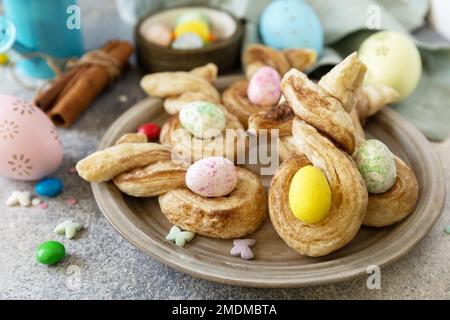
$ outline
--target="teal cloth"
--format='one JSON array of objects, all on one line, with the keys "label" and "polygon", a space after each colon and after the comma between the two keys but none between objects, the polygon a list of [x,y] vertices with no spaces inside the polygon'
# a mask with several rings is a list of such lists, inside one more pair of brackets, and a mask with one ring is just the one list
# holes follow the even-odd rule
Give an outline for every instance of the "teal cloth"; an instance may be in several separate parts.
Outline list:
[{"label": "teal cloth", "polygon": [[[337,64],[342,58],[358,49],[360,43],[374,31],[367,30],[368,10],[372,6],[378,6],[381,19],[381,29],[394,30],[412,35],[420,50],[423,64],[423,71],[422,78],[415,92],[407,100],[391,106],[413,123],[430,139],[439,141],[444,140],[449,136],[450,127],[450,43],[443,41],[439,43],[430,43],[416,37],[413,31],[422,26],[426,23],[426,17],[429,10],[429,4],[427,0],[343,0],[336,1],[324,0],[307,0],[317,13],[324,27],[326,48],[322,54],[316,66],[331,65]],[[246,20],[246,31],[245,44],[259,42],[258,31],[258,23],[261,12],[272,0],[190,0],[175,0],[164,3],[172,5],[188,4],[193,2],[220,6],[226,10],[233,12],[238,17]]]}]

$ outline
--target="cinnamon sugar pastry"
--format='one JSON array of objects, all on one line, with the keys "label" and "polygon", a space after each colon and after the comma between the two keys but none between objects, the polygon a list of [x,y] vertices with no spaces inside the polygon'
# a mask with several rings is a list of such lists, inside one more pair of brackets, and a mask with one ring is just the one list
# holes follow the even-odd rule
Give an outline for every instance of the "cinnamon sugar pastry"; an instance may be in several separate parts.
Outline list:
[{"label": "cinnamon sugar pastry", "polygon": [[242,59],[247,79],[237,81],[224,91],[222,98],[225,106],[232,114],[236,115],[241,123],[246,127],[247,125],[249,116],[260,111],[269,109],[273,106],[263,106],[252,103],[247,96],[249,81],[255,72],[260,68],[264,66],[269,66],[273,68],[282,76],[293,67],[301,70],[305,70],[314,64],[316,60],[316,53],[308,49],[290,49],[283,51],[279,51],[272,48],[257,44],[253,44],[246,47]]},{"label": "cinnamon sugar pastry", "polygon": [[259,44],[251,44],[246,47],[243,53],[242,60],[245,70],[245,74],[248,79],[250,79],[256,70],[263,66],[269,66],[277,70],[280,75],[283,75],[292,68],[295,68],[300,70],[304,70],[312,66],[316,62],[317,56],[316,52],[314,50],[306,49],[287,49],[283,51],[279,51],[270,47]]},{"label": "cinnamon sugar pastry", "polygon": [[[381,227],[393,224],[403,219],[414,209],[418,196],[418,184],[415,176],[412,170],[399,158],[395,157],[397,172],[397,178],[393,187],[385,193],[379,194],[370,194],[367,213],[363,222],[364,225]],[[373,114],[380,109],[387,103],[395,101],[398,97],[398,93],[389,87],[380,85],[366,85],[359,91],[356,86],[352,86],[357,91],[354,94],[358,95],[356,106],[351,110],[349,114],[352,120],[357,146],[365,141],[365,135],[361,123],[363,123],[367,117]],[[360,78],[354,75],[359,73],[362,68],[353,68],[347,65],[349,68],[340,73],[341,77],[349,77],[351,80],[339,79],[339,75],[334,75],[337,84],[335,88],[330,80],[327,85],[327,90],[333,92],[335,97],[347,97],[344,101],[352,101],[347,90],[341,88],[352,88],[349,86],[342,86],[343,83],[354,83],[351,79]],[[292,141],[289,136],[282,136],[280,139],[280,155],[284,160],[288,156],[290,152],[303,152]],[[284,117],[283,132],[286,132],[286,124],[293,120],[289,117]],[[255,126],[262,123],[267,127],[259,118],[257,121],[251,119]],[[289,113],[283,110],[284,115]],[[272,123],[272,127],[277,127]],[[345,92],[340,93],[341,89]],[[281,126],[281,122],[277,125]],[[353,70],[353,73],[348,70]]]},{"label": "cinnamon sugar pastry", "polygon": [[[319,85],[326,89],[330,93],[345,104],[353,122],[358,146],[365,141],[365,134],[362,126],[368,117],[373,115],[387,104],[394,102],[399,98],[399,94],[393,89],[384,85],[365,85],[359,91],[359,87],[364,77],[365,68],[356,56],[356,54],[346,59],[342,63],[332,70],[320,80]],[[394,155],[397,172],[397,177],[393,186],[387,191],[381,194],[369,194],[369,201],[366,215],[363,222],[364,225],[378,227],[387,226],[398,222],[404,218],[412,212],[417,201],[419,188],[414,172],[398,157]],[[352,93],[357,98],[352,100]]]},{"label": "cinnamon sugar pastry", "polygon": [[[189,164],[171,160],[169,149],[154,143],[129,143],[124,143],[98,151],[92,155],[80,161],[77,165],[77,170],[81,177],[90,182],[108,181],[112,179],[116,186],[123,192],[131,196],[140,197],[147,197],[158,196],[161,210],[170,222],[186,230],[205,236],[224,239],[241,237],[253,233],[265,219],[267,206],[263,186],[258,176],[243,168],[237,168],[238,181],[235,190],[225,197],[209,198],[199,196],[186,188],[185,177]],[[132,162],[126,161],[126,165],[123,164],[124,160],[132,158]],[[132,136],[119,139],[123,141]],[[133,149],[132,157],[128,152]]]},{"label": "cinnamon sugar pastry", "polygon": [[185,104],[195,101],[204,101],[219,104],[221,99],[219,93],[213,84],[217,77],[217,66],[211,63],[204,66],[194,69],[189,72],[165,72],[150,74],[143,77],[141,81],[141,86],[147,94],[155,97],[164,99],[164,109],[170,114],[177,114]]},{"label": "cinnamon sugar pastry", "polygon": [[245,131],[236,117],[228,112],[222,107],[225,114],[226,124],[226,129],[217,136],[212,138],[198,138],[194,136],[186,129],[180,123],[179,115],[175,115],[168,119],[161,129],[160,142],[171,149],[174,155],[188,162],[194,162],[205,157],[214,156],[222,156],[234,161],[239,153],[244,153],[247,147],[247,136]]},{"label": "cinnamon sugar pastry", "polygon": [[[364,182],[353,160],[350,155],[355,147],[354,129],[349,115],[345,111],[341,103],[311,81],[301,72],[293,69],[284,76],[281,85],[283,93],[294,114],[292,124],[293,144],[303,155],[294,153],[282,164],[274,176],[269,191],[269,211],[272,222],[277,232],[286,243],[300,254],[314,257],[326,255],[344,246],[352,240],[358,231],[365,216],[368,200],[368,193]],[[322,221],[312,224],[305,223],[297,219],[290,210],[288,197],[291,180],[297,171],[310,163],[319,168],[325,173],[331,190],[331,208],[326,217]]]},{"label": "cinnamon sugar pastry", "polygon": [[[318,86],[327,94],[341,102],[342,106],[348,110],[353,122],[356,137],[355,146],[364,141],[364,132],[360,124],[365,122],[368,117],[373,115],[386,105],[398,100],[398,93],[393,89],[384,85],[363,85],[364,73],[366,69],[356,55],[352,54],[335,67],[318,82]],[[251,131],[257,132],[261,129],[280,129],[280,157],[283,161],[291,152],[295,152],[296,148],[290,142],[290,132],[294,115],[289,106],[285,104],[281,104],[266,111],[259,112],[250,116],[248,126]],[[320,112],[316,110],[319,117],[318,121],[320,122]],[[324,123],[323,126],[328,125]]]}]

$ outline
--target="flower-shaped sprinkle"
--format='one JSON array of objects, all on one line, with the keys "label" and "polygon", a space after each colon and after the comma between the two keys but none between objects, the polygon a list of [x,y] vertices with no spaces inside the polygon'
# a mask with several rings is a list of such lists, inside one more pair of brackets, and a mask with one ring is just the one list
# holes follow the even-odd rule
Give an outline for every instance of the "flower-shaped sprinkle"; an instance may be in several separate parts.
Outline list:
[{"label": "flower-shaped sprinkle", "polygon": [[256,240],[252,239],[237,239],[232,242],[234,246],[231,250],[231,255],[235,256],[239,256],[243,259],[248,260],[253,259],[254,255],[251,249],[256,243]]},{"label": "flower-shaped sprinkle", "polygon": [[170,231],[168,235],[166,236],[166,240],[173,242],[178,246],[183,247],[186,243],[191,241],[195,236],[195,234],[191,232],[187,231],[181,231],[181,229],[176,226],[173,226]]},{"label": "flower-shaped sprinkle", "polygon": [[11,167],[11,171],[13,172],[17,172],[19,176],[27,175],[29,177],[30,173],[33,169],[30,158],[26,158],[24,154],[16,155],[18,154],[13,154],[11,160],[7,162]]}]

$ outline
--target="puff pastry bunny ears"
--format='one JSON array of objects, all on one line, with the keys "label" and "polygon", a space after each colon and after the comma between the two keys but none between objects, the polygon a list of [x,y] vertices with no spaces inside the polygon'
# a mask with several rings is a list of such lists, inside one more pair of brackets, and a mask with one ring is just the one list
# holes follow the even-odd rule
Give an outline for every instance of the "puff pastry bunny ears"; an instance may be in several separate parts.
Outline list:
[{"label": "puff pastry bunny ears", "polygon": [[[283,163],[275,175],[269,190],[269,211],[272,222],[279,235],[288,245],[301,254],[311,256],[322,256],[330,253],[344,246],[353,239],[360,227],[365,215],[368,201],[368,193],[364,182],[350,154],[354,151],[356,143],[355,132],[350,115],[345,111],[342,103],[309,79],[300,71],[291,69],[283,78],[281,87],[285,98],[294,115],[292,126],[293,144],[300,152],[294,154]],[[290,185],[293,175],[301,168],[311,163],[325,172],[331,191],[331,208],[326,218],[318,223],[310,224],[305,223],[295,218],[290,209],[288,197]]]},{"label": "puff pastry bunny ears", "polygon": [[194,69],[189,72],[165,72],[150,74],[143,77],[141,81],[141,86],[147,94],[155,97],[164,99],[164,107],[167,113],[172,114],[178,114],[182,107],[191,102],[196,101],[205,101],[220,105],[221,99],[219,93],[213,84],[217,77],[218,70],[216,65],[209,63],[207,65]]},{"label": "puff pastry bunny ears", "polygon": [[149,197],[158,196],[161,211],[171,223],[194,233],[215,238],[238,238],[253,233],[265,219],[267,204],[263,186],[260,178],[248,170],[241,168],[237,168],[238,181],[235,189],[227,197],[206,198],[194,193],[187,188],[185,182],[185,177],[189,164],[178,161],[173,161],[171,151],[162,145],[154,143],[148,143],[144,136],[137,134],[128,134],[119,139],[116,145],[96,152],[77,163],[76,169],[82,178],[91,182],[100,182],[112,180],[115,185],[124,193],[136,197]]}]

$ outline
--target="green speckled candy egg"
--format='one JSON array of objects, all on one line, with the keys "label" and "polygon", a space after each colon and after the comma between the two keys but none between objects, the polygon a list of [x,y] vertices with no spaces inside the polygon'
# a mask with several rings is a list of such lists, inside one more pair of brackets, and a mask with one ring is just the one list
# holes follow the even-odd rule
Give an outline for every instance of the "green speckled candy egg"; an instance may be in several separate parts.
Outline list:
[{"label": "green speckled candy egg", "polygon": [[356,162],[358,168],[367,186],[368,192],[376,194],[383,193],[390,189],[394,184],[396,180],[396,167],[394,157],[393,155],[387,146],[379,140],[372,139],[364,142],[360,147],[357,153]]},{"label": "green speckled candy egg", "polygon": [[198,138],[211,138],[217,136],[225,129],[226,123],[225,112],[218,106],[208,102],[200,101],[196,101],[188,104],[182,108],[179,115],[179,119],[183,127],[193,135]]}]

